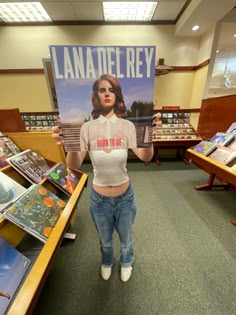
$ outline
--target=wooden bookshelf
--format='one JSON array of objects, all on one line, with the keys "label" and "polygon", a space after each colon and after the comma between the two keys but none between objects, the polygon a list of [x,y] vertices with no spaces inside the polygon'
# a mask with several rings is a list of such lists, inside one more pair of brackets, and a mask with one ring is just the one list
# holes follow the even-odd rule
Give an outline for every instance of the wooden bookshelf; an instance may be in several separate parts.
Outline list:
[{"label": "wooden bookshelf", "polygon": [[[189,160],[198,167],[210,175],[207,183],[201,185],[195,186],[196,191],[197,190],[210,190],[214,188],[218,188],[221,187],[226,188],[230,188],[231,185],[235,187],[236,187],[236,171],[210,158],[205,156],[202,154],[197,152],[192,149],[188,149],[187,152]],[[223,184],[216,184],[214,183],[215,179],[217,179]]]},{"label": "wooden bookshelf", "polygon": [[[88,175],[83,173],[81,178],[74,192],[67,202],[66,206],[62,213],[46,243],[42,244],[42,248],[39,253],[36,260],[33,264],[26,278],[22,284],[8,311],[8,315],[28,314],[32,314],[38,298],[45,282],[48,274],[53,263],[54,258],[69,227],[73,222],[78,210],[77,205],[84,188],[87,184]],[[18,133],[7,133],[8,136],[18,145],[21,150],[28,149],[32,149],[39,153],[47,159],[56,162],[60,161],[65,162],[65,155],[62,147],[57,145],[55,140],[52,140],[51,133],[39,132],[35,133],[22,132]],[[25,236],[26,232],[2,217],[0,217],[0,236],[15,247],[20,243]],[[26,179],[22,176],[9,165],[0,170],[22,184]],[[59,192],[56,187],[47,180],[45,179],[39,182],[54,193]]]}]

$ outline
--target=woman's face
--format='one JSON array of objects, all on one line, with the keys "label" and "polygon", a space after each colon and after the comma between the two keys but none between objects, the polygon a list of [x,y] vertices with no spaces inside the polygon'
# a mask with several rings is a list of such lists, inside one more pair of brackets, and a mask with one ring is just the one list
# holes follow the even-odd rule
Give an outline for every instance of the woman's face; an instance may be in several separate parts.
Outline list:
[{"label": "woman's face", "polygon": [[98,88],[98,96],[100,104],[103,108],[109,108],[114,106],[116,99],[116,98],[113,87],[112,86],[109,81],[105,80],[101,80],[99,83]]}]

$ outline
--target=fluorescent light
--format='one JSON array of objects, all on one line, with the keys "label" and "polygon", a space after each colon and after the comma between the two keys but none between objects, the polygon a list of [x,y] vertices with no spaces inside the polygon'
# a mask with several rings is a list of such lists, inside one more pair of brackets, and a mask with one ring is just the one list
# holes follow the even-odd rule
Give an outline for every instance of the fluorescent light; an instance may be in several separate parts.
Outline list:
[{"label": "fluorescent light", "polygon": [[104,18],[107,21],[150,21],[152,18],[158,2],[103,2],[103,6]]},{"label": "fluorescent light", "polygon": [[192,28],[193,31],[197,31],[199,29],[199,25],[194,25]]},{"label": "fluorescent light", "polygon": [[0,19],[4,21],[5,22],[17,22],[15,23],[22,22],[46,22],[51,21],[51,19],[44,8],[41,4],[40,2],[10,2],[6,3],[0,3]]}]

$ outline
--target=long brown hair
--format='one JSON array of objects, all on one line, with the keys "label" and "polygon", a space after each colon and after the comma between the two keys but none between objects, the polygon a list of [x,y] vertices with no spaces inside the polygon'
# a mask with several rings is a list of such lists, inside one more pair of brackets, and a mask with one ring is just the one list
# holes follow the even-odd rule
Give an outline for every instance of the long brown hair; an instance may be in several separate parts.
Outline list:
[{"label": "long brown hair", "polygon": [[107,74],[102,74],[99,79],[95,81],[93,85],[92,100],[93,110],[91,114],[94,120],[95,119],[99,117],[102,111],[102,107],[99,100],[98,93],[98,89],[100,81],[104,80],[108,81],[111,85],[114,91],[116,98],[114,106],[114,111],[118,118],[125,118],[127,115],[127,110],[124,101],[120,84],[118,80],[111,75]]}]

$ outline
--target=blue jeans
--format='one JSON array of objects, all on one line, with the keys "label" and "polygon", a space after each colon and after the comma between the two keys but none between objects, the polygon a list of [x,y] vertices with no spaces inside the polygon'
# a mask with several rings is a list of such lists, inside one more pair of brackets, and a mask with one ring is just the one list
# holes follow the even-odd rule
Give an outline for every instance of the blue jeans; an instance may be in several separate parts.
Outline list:
[{"label": "blue jeans", "polygon": [[120,241],[120,265],[123,267],[127,267],[132,265],[134,258],[133,254],[132,233],[132,225],[134,221],[136,213],[136,208],[134,194],[131,184],[124,193],[116,197],[107,197],[97,193],[92,187],[90,198],[90,213],[99,235],[102,258],[102,263],[104,266],[111,267],[114,262],[114,255],[112,237],[114,229],[117,231]]}]

